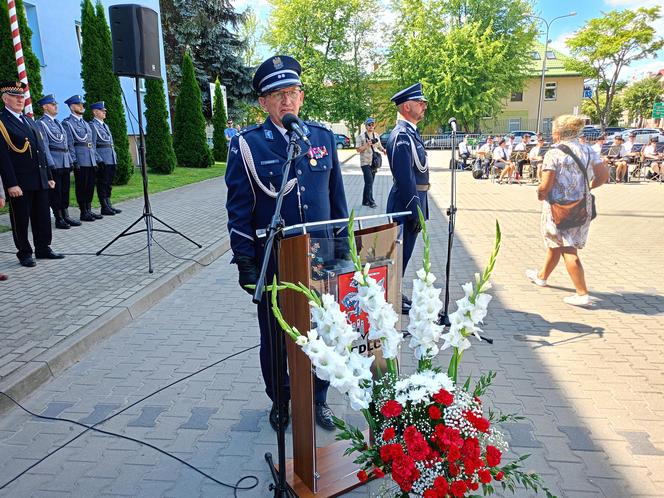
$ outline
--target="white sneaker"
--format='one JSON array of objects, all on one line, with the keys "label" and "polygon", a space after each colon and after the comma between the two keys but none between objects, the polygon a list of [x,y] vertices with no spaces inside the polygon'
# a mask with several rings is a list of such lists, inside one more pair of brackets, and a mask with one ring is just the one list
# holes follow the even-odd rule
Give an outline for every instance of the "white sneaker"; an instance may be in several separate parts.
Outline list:
[{"label": "white sneaker", "polygon": [[563,298],[563,301],[568,304],[576,306],[587,306],[592,304],[592,299],[589,294],[582,295],[574,294],[573,295]]},{"label": "white sneaker", "polygon": [[536,285],[543,287],[547,286],[547,281],[539,278],[538,275],[538,270],[529,269],[525,271],[525,273],[526,277],[533,283]]}]

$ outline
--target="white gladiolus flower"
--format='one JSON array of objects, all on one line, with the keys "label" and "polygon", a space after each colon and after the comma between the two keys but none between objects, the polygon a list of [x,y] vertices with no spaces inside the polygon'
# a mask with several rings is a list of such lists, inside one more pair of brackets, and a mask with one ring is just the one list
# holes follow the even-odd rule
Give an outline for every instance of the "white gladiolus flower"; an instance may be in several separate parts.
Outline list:
[{"label": "white gladiolus flower", "polygon": [[308,343],[308,339],[306,336],[302,335],[299,335],[296,340],[296,344],[301,347],[306,345]]}]

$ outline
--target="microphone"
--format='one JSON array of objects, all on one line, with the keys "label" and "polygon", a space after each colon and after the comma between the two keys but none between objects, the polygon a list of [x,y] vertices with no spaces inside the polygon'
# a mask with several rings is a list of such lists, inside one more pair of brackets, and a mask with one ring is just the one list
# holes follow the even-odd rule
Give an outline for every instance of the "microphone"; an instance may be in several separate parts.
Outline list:
[{"label": "microphone", "polygon": [[451,117],[448,122],[448,123],[452,128],[452,130],[455,134],[457,131],[457,123],[455,118],[453,117]]},{"label": "microphone", "polygon": [[283,126],[289,131],[294,133],[311,148],[312,145],[308,138],[302,129],[302,121],[295,115],[291,113],[286,113],[281,119]]}]

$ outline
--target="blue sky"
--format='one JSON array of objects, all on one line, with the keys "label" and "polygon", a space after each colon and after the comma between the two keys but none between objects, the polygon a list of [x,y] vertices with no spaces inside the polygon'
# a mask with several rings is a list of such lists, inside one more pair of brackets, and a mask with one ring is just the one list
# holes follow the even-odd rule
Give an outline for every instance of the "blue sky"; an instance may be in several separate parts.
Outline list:
[{"label": "blue sky", "polygon": [[[621,10],[646,6],[663,5],[662,12],[663,18],[658,21],[656,26],[657,32],[660,36],[664,35],[664,5],[661,0],[534,0],[534,12],[546,20],[575,11],[577,15],[573,17],[558,19],[551,24],[549,37],[552,41],[552,46],[563,53],[567,52],[564,42],[566,38],[572,34],[589,20],[611,10]],[[649,59],[635,63],[632,67],[625,68],[621,73],[621,80],[639,79],[647,74],[664,68],[664,51],[661,51],[657,59]],[[236,0],[234,4],[237,10],[243,11],[249,3],[264,22],[269,18],[270,6],[267,0]],[[539,39],[544,43],[544,33],[546,28],[542,22],[542,33]],[[388,20],[394,17],[388,12],[384,12],[384,19]],[[385,5],[389,5],[389,0],[378,0]]]}]

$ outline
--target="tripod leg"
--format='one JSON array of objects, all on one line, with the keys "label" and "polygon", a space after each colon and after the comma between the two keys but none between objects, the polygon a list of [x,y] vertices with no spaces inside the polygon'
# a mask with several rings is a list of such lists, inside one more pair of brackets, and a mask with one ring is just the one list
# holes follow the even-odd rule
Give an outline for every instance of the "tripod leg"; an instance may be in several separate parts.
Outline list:
[{"label": "tripod leg", "polygon": [[145,215],[142,215],[128,227],[118,235],[110,242],[104,246],[101,250],[97,251],[96,254],[97,256],[101,254],[110,246],[120,238],[124,236],[137,224],[143,219]]},{"label": "tripod leg", "polygon": [[190,242],[195,245],[199,248],[202,248],[202,245],[199,244],[193,240],[167,224],[152,214],[150,214],[150,216],[160,223],[166,227],[174,233],[179,235]]}]

